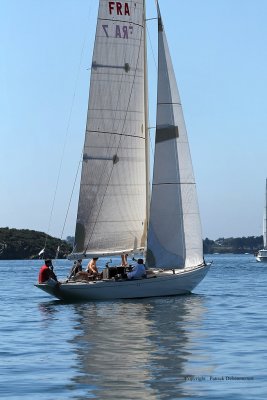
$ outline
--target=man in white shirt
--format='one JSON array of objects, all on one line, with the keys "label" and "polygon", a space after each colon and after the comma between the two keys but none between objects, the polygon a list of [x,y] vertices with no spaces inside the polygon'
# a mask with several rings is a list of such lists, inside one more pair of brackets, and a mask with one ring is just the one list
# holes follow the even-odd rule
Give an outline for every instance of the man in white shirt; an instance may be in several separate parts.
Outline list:
[{"label": "man in white shirt", "polygon": [[138,258],[137,263],[132,269],[132,271],[127,273],[127,278],[130,279],[138,279],[145,278],[146,276],[146,272],[145,267],[143,261],[143,259],[139,259]]}]

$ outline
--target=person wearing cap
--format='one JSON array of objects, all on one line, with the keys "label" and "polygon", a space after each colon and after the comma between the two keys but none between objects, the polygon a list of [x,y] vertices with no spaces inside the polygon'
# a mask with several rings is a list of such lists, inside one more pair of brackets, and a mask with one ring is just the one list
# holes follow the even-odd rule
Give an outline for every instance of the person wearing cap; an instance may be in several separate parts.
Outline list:
[{"label": "person wearing cap", "polygon": [[39,272],[38,282],[40,283],[44,283],[50,279],[51,278],[57,281],[57,278],[54,272],[53,271],[53,267],[51,259],[47,259],[46,258],[45,263],[41,268]]},{"label": "person wearing cap", "polygon": [[138,259],[136,265],[132,268],[131,272],[128,272],[127,274],[127,278],[130,279],[138,279],[145,278],[146,276],[146,272],[145,267],[143,261],[143,259]]}]

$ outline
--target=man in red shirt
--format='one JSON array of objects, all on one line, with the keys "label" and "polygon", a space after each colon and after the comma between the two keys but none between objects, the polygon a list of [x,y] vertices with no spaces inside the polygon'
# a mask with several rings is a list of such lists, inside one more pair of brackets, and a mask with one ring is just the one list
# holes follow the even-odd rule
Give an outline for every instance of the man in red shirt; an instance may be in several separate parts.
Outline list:
[{"label": "man in red shirt", "polygon": [[43,283],[49,280],[50,277],[56,281],[57,281],[56,275],[54,273],[51,268],[52,266],[52,262],[50,259],[46,259],[45,262],[45,263],[41,268],[39,272],[39,277],[38,279],[39,283]]}]

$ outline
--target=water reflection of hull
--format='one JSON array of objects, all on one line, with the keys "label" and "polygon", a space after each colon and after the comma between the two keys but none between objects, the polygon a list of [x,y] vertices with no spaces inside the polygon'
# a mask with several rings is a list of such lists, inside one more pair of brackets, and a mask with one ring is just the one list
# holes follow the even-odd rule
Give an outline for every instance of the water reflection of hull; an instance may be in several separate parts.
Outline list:
[{"label": "water reflection of hull", "polygon": [[75,343],[79,366],[78,376],[73,378],[76,384],[86,385],[88,389],[88,396],[99,399],[150,399],[167,398],[177,398],[184,395],[184,376],[187,372],[186,365],[191,356],[191,350],[193,346],[191,332],[193,326],[198,325],[201,321],[204,310],[201,297],[197,296],[186,296],[181,299],[176,298],[150,299],[133,301],[97,303],[86,305],[76,305],[80,323]]}]

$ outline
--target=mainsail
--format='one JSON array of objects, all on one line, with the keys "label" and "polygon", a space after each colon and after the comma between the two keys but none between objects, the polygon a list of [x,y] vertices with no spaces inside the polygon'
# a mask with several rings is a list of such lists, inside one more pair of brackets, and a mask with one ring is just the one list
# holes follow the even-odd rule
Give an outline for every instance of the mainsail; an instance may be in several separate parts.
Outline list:
[{"label": "mainsail", "polygon": [[146,140],[144,64],[144,23],[145,19],[144,0],[113,2],[100,0],[91,74],[89,101],[81,180],[75,239],[74,253],[83,253],[85,257],[94,254],[115,254],[144,247],[146,238]]},{"label": "mainsail", "polygon": [[158,91],[157,108],[156,139],[154,161],[154,167],[148,236],[147,263],[149,267],[174,268],[189,268],[203,263],[203,253],[201,227],[195,182],[186,129],[177,85],[159,8],[158,6]]}]

